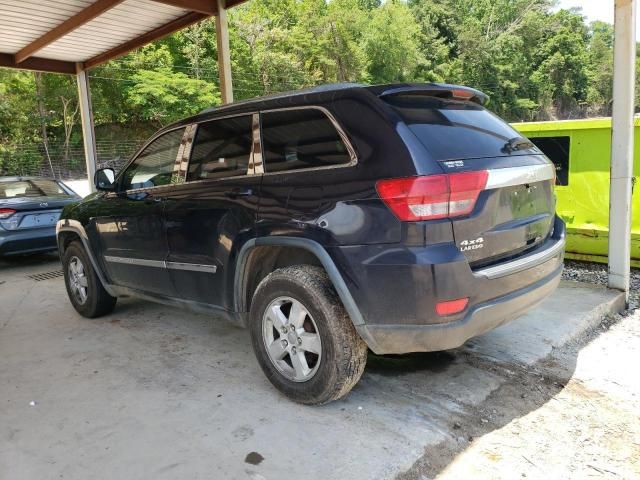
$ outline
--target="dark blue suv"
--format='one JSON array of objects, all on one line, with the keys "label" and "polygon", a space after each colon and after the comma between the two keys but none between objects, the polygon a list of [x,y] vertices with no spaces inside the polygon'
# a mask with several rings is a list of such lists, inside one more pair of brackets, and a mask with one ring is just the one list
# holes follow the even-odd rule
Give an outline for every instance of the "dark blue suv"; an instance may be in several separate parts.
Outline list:
[{"label": "dark blue suv", "polygon": [[363,374],[368,348],[379,354],[451,349],[526,312],[550,294],[558,284],[562,270],[565,227],[555,213],[555,167],[535,146],[483,107],[488,97],[474,89],[444,84],[402,84],[378,86],[338,84],[213,108],[159,131],[116,176],[107,168],[96,173],[97,193],[64,210],[56,230],[70,302],[86,318],[109,314],[120,295],[133,295],[195,311],[215,313],[249,329],[258,361],[271,382],[293,400],[309,404],[325,403],[345,395]]}]

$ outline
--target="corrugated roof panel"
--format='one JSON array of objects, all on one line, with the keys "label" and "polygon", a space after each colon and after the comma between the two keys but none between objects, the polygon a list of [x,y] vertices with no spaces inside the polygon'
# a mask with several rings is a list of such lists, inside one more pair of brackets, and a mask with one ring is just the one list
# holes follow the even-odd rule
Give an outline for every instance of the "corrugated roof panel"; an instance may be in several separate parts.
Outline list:
[{"label": "corrugated roof panel", "polygon": [[27,45],[91,4],[93,0],[0,0],[0,52],[15,53],[22,48]]},{"label": "corrugated roof panel", "polygon": [[148,0],[128,0],[106,12],[41,50],[36,54],[41,57],[71,61],[85,61],[99,54],[109,50],[185,15],[190,12],[179,8],[169,6]]},{"label": "corrugated roof panel", "polygon": [[[11,68],[25,68],[63,73],[76,72],[72,62],[85,62],[98,56],[95,61],[87,63],[88,68],[102,63],[114,55],[103,55],[114,49],[119,56],[135,45],[141,45],[135,40],[144,37],[145,42],[158,38],[187,25],[204,19],[207,15],[169,5],[157,0],[125,0],[114,6],[118,2],[105,2],[89,10],[83,17],[87,18],[100,12],[101,14],[55,41],[37,50],[44,42],[39,42],[20,56],[21,63],[16,65],[12,56],[74,16],[95,4],[99,0],[0,0],[0,66]],[[247,0],[226,0],[228,9]],[[153,35],[144,35],[153,32]]]}]

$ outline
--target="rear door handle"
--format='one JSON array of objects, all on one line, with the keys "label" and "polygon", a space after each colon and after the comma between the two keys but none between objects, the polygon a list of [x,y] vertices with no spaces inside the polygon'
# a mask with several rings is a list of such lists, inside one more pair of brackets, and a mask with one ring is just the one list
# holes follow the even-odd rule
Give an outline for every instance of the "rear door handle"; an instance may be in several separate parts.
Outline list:
[{"label": "rear door handle", "polygon": [[238,188],[230,190],[224,193],[226,197],[232,198],[252,196],[254,194],[253,193],[252,189],[248,188],[244,189]]}]

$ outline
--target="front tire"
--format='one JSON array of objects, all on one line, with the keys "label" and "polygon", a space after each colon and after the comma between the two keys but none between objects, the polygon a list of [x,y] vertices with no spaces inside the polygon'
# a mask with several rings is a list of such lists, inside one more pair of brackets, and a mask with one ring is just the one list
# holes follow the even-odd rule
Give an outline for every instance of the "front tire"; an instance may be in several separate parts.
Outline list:
[{"label": "front tire", "polygon": [[327,403],[345,396],[359,380],[364,370],[367,356],[367,346],[358,335],[330,281],[325,271],[317,266],[299,265],[276,270],[263,279],[256,289],[251,306],[250,317],[250,329],[254,351],[261,367],[267,377],[274,386],[292,400],[305,404],[320,404]]},{"label": "front tire", "polygon": [[70,300],[75,310],[83,316],[89,318],[96,318],[112,312],[115,306],[117,299],[106,292],[91,263],[80,241],[74,241],[67,248],[62,257],[62,263],[66,288]]}]

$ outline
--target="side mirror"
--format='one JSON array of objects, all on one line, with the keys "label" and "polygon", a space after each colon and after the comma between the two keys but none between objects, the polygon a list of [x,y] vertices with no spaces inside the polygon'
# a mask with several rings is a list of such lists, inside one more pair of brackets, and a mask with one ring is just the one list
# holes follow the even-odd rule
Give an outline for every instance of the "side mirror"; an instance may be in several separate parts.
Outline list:
[{"label": "side mirror", "polygon": [[115,182],[115,171],[110,168],[104,168],[96,171],[94,181],[95,186],[98,191],[113,191],[115,188],[114,180]]}]

